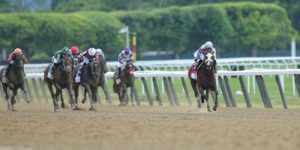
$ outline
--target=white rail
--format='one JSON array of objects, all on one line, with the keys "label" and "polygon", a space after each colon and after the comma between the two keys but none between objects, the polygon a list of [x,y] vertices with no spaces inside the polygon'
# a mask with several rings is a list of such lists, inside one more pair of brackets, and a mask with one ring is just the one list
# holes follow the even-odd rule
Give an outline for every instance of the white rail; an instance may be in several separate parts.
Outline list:
[{"label": "white rail", "polygon": [[[218,71],[217,76],[246,76],[265,75],[287,75],[300,74],[300,69],[295,69],[275,70],[269,70],[263,69],[265,70],[255,70],[235,71]],[[135,74],[136,77],[188,77],[187,71],[136,71]],[[44,74],[42,73],[30,73],[25,76],[28,78],[40,78],[44,76]],[[113,73],[115,72],[108,72],[104,75],[107,77],[113,77]]]}]

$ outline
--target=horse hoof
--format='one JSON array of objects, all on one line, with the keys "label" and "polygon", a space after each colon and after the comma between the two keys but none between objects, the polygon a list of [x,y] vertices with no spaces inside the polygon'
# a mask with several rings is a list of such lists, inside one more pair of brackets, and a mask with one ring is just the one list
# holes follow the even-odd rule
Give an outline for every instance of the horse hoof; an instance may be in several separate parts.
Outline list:
[{"label": "horse hoof", "polygon": [[208,112],[212,112],[209,108],[208,111]]},{"label": "horse hoof", "polygon": [[74,110],[80,110],[80,108],[79,107],[75,107],[75,108],[72,109]]},{"label": "horse hoof", "polygon": [[61,105],[61,108],[65,108],[65,104],[63,102]]},{"label": "horse hoof", "polygon": [[28,104],[31,102],[28,100],[25,102]]},{"label": "horse hoof", "polygon": [[217,107],[215,105],[213,108],[213,111],[216,111],[217,109]]},{"label": "horse hoof", "polygon": [[88,110],[92,111],[96,111],[96,109],[92,107]]},{"label": "horse hoof", "polygon": [[85,102],[84,100],[81,101],[83,105]]}]

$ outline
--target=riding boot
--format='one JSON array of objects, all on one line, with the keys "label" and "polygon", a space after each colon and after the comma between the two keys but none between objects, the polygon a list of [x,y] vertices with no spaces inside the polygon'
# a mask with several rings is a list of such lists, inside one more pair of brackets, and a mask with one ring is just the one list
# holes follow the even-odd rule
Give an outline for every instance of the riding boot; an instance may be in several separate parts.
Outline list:
[{"label": "riding boot", "polygon": [[75,79],[76,84],[77,83],[80,83],[81,79],[81,74],[83,66],[83,64],[80,64],[80,65],[77,72]]},{"label": "riding boot", "polygon": [[49,68],[48,75],[46,76],[50,79],[53,79],[54,78],[53,75],[54,70],[53,72],[54,68],[54,64],[52,63]]},{"label": "riding boot", "polygon": [[117,84],[121,83],[120,77],[121,71],[121,67],[119,67],[117,73],[116,82]]}]

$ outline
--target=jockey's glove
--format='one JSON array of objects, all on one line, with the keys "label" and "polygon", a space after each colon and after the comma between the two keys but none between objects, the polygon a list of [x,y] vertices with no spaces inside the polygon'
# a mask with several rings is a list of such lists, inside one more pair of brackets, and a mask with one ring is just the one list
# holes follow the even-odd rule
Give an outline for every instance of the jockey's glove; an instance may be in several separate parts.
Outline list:
[{"label": "jockey's glove", "polygon": [[10,63],[12,66],[14,64],[14,60],[11,60]]}]

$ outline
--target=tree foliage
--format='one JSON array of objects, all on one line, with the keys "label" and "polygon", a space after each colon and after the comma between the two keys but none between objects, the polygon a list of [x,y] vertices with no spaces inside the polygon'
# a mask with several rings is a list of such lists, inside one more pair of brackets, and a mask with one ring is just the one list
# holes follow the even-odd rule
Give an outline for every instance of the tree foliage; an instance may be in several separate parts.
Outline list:
[{"label": "tree foliage", "polygon": [[105,13],[83,13],[63,14],[53,13],[49,14],[43,13],[36,14],[24,13],[18,14],[0,14],[0,36],[1,34],[0,44],[2,49],[12,49],[16,47],[21,47],[25,49],[44,50],[46,53],[51,54],[60,48],[65,46],[78,45],[81,49],[85,49],[89,47],[100,47],[104,50],[110,50],[105,53],[113,53],[122,47],[124,41],[118,35],[118,31],[123,25],[115,18]]}]

